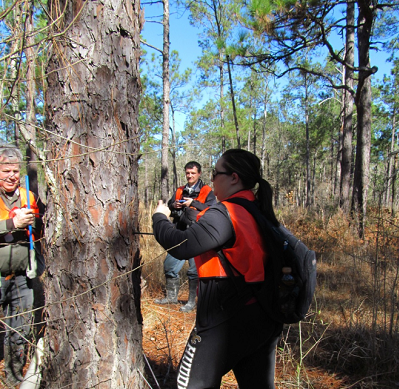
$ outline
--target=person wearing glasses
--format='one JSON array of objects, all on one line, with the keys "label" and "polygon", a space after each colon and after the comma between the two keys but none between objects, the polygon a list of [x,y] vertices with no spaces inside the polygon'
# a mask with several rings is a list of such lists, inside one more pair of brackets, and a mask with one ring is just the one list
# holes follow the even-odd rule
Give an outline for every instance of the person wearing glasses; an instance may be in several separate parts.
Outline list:
[{"label": "person wearing glasses", "polygon": [[[29,242],[28,227],[32,226],[34,241],[40,238],[43,224],[40,215],[43,211],[42,204],[33,193],[20,186],[20,167],[22,160],[22,154],[18,148],[9,146],[0,146],[0,271],[1,275],[0,282],[0,302],[5,316],[4,357],[4,369],[7,387],[19,385],[23,379],[23,368],[26,362],[27,352],[27,345],[31,332],[32,310],[34,298],[31,280],[44,271],[44,261],[40,251],[40,242],[34,243],[34,248],[37,252],[34,257],[31,253]],[[39,269],[38,262],[40,257],[43,267]]]},{"label": "person wearing glasses", "polygon": [[[190,335],[179,366],[177,385],[178,389],[220,388],[222,376],[233,370],[240,389],[260,388],[265,389],[274,388],[275,354],[276,346],[282,330],[282,324],[275,322],[263,311],[252,292],[252,287],[264,280],[264,263],[267,259],[267,252],[258,227],[252,215],[239,205],[223,201],[230,198],[240,197],[257,202],[261,212],[275,225],[279,225],[272,208],[272,190],[268,182],[261,177],[259,158],[246,150],[232,149],[225,152],[217,162],[212,174],[214,192],[219,202],[198,215],[197,222],[185,231],[176,230],[168,219],[170,210],[161,200],[153,215],[153,230],[157,241],[166,249],[176,246],[170,253],[179,259],[194,256],[199,277],[197,311],[195,327]],[[233,267],[237,276],[235,283],[227,276],[217,254],[220,248]],[[237,282],[243,287],[237,289]]]},{"label": "person wearing glasses", "polygon": [[[203,183],[201,179],[201,165],[195,161],[190,161],[184,167],[187,184],[178,188],[172,197],[168,202],[168,207],[171,213],[173,219],[173,223],[178,230],[184,231],[195,222],[199,212],[216,203],[216,198],[211,187]],[[157,304],[174,304],[178,303],[178,294],[180,286],[180,280],[179,273],[184,264],[184,261],[177,259],[168,253],[164,261],[164,272],[166,280],[166,297],[153,300]],[[198,276],[194,259],[191,255],[188,260],[189,266],[187,274],[189,285],[189,297],[187,303],[179,309],[184,312],[191,312],[195,307],[195,302],[197,291]]]}]

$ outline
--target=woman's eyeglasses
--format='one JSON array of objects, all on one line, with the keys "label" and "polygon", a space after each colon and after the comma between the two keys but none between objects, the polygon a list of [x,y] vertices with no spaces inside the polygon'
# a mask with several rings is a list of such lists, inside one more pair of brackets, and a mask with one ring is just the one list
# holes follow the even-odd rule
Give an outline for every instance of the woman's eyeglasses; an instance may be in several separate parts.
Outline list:
[{"label": "woman's eyeglasses", "polygon": [[219,172],[215,170],[217,169],[213,169],[212,172],[212,179],[214,180],[217,175],[222,175],[220,174],[229,175],[232,173],[224,172]]}]

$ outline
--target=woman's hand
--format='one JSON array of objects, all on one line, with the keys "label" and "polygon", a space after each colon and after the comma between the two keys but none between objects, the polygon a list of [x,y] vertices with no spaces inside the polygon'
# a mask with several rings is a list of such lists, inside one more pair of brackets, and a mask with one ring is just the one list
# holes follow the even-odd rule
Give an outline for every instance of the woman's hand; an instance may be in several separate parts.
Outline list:
[{"label": "woman's hand", "polygon": [[170,216],[171,212],[168,206],[161,200],[159,200],[158,205],[154,212],[155,213],[161,213],[168,217]]}]

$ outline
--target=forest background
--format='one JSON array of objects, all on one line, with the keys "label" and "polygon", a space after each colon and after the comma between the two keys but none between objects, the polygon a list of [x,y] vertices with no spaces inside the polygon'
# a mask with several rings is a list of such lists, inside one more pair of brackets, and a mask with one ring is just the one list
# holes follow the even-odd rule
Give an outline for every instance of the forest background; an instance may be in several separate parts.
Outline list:
[{"label": "forest background", "polygon": [[[48,267],[44,281],[46,293],[46,362],[42,380],[47,387],[66,385],[89,388],[103,382],[112,387],[142,387],[144,358],[142,352],[141,275],[148,284],[151,294],[159,289],[162,253],[154,254],[158,246],[137,232],[150,232],[149,211],[159,198],[167,200],[174,189],[184,183],[183,166],[191,159],[202,163],[204,182],[209,182],[212,167],[225,149],[239,147],[253,151],[261,159],[263,173],[274,188],[274,202],[279,218],[319,254],[319,283],[314,306],[306,322],[287,331],[280,355],[282,363],[294,366],[294,378],[290,384],[299,387],[324,387],[304,373],[305,363],[344,377],[341,387],[396,387],[398,382],[398,275],[398,132],[397,115],[399,104],[398,1],[353,1],[334,2],[252,1],[141,2],[113,1],[18,1],[3,1],[1,11],[1,141],[14,143],[25,151],[31,186],[47,202],[45,244]],[[180,18],[170,18],[173,13],[185,15],[198,32],[198,56],[194,59],[191,44],[175,52],[169,37]],[[158,25],[163,47],[145,32],[150,24]],[[386,60],[385,75],[377,68],[382,57]],[[180,63],[189,54],[193,69]],[[175,40],[182,39],[186,31],[180,28]],[[128,347],[114,339],[129,339]],[[135,370],[125,364],[129,360],[134,362]]]}]

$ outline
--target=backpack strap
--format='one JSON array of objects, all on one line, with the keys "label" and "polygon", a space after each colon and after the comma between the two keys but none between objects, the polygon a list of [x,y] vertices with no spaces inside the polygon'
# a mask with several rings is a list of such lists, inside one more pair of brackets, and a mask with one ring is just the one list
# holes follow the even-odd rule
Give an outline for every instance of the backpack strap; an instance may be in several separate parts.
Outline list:
[{"label": "backpack strap", "polygon": [[265,281],[268,276],[268,283],[277,285],[279,279],[280,271],[282,266],[278,262],[278,258],[281,258],[279,251],[278,244],[275,237],[276,235],[280,235],[277,228],[263,215],[255,202],[242,198],[234,197],[223,201],[226,201],[240,205],[253,216],[259,227],[263,239],[266,245],[269,255],[270,260],[268,260],[265,269]]},{"label": "backpack strap", "polygon": [[[238,287],[238,284],[235,276],[232,269],[233,269],[239,274],[243,277],[243,275],[230,263],[226,257],[223,252],[223,247],[218,250],[217,249],[217,254],[222,265],[228,277],[232,279],[235,284],[237,289],[239,289],[242,287]],[[238,200],[244,200],[243,202],[239,201],[237,201],[223,200],[243,206],[245,209],[245,202],[252,203],[251,201],[242,198]],[[224,208],[226,208],[228,217],[232,226],[234,232],[234,227],[229,214],[227,207]],[[236,198],[234,198],[230,200],[234,200]],[[224,206],[223,202],[222,203]]]},{"label": "backpack strap", "polygon": [[264,240],[267,248],[273,256],[276,256],[276,242],[274,238],[276,235],[280,235],[279,228],[274,226],[261,212],[256,202],[252,201],[242,198],[234,197],[223,201],[226,201],[237,204],[241,206],[249,212],[253,217],[257,223],[260,229],[262,237]]},{"label": "backpack strap", "polygon": [[271,224],[262,214],[259,208],[255,202],[253,201],[248,200],[241,197],[232,197],[231,199],[223,200],[225,201],[229,201],[227,202],[232,203],[240,205],[248,211],[253,217],[261,228],[270,228],[269,224]]},{"label": "backpack strap", "polygon": [[238,286],[238,282],[236,282],[234,274],[232,269],[232,265],[230,263],[227,259],[222,250],[221,248],[217,253],[218,256],[221,264],[227,275],[233,282],[237,290],[239,291],[240,287]]},{"label": "backpack strap", "polygon": [[[254,296],[254,292],[253,287],[249,285],[245,281],[243,276],[229,261],[224,254],[222,248],[217,251],[220,262],[228,277],[234,285],[237,291],[239,296],[248,300]],[[241,198],[234,198],[227,200],[223,200],[230,202],[240,205],[245,208],[248,212],[253,213],[246,207],[247,203],[248,203],[253,212],[258,213],[260,212],[258,207],[252,202],[248,200]],[[233,272],[233,268],[241,276],[239,277],[235,276]],[[229,201],[235,199],[244,201]],[[243,282],[239,282],[242,278]],[[248,285],[248,288],[244,286]],[[254,219],[258,222],[256,218]],[[230,219],[229,212],[228,214]]]},{"label": "backpack strap", "polygon": [[[255,297],[255,287],[251,285],[246,283],[243,275],[235,276],[232,269],[235,269],[225,256],[221,248],[217,253],[221,264],[225,271],[229,279],[234,286],[237,293],[238,299],[235,303],[237,305],[244,305],[254,297]],[[241,273],[236,270],[239,274]]]}]

